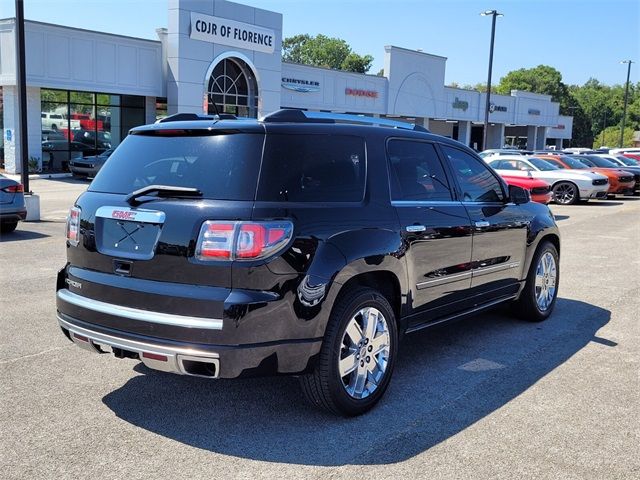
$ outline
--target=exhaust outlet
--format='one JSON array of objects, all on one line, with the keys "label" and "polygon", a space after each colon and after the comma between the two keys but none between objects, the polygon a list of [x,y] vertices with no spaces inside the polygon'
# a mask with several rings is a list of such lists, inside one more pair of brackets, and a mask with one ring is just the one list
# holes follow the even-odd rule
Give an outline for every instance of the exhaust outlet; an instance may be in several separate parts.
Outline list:
[{"label": "exhaust outlet", "polygon": [[194,356],[178,355],[178,360],[180,367],[184,374],[194,376],[209,378],[217,378],[219,374],[219,358],[214,358],[200,357]]}]

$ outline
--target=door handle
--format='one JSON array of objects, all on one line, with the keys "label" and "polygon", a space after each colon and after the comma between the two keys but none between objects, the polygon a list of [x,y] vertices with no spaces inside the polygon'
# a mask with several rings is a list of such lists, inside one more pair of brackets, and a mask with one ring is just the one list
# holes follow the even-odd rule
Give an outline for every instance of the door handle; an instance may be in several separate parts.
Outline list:
[{"label": "door handle", "polygon": [[406,227],[406,231],[414,233],[415,232],[422,232],[426,230],[426,227],[423,225],[410,225]]},{"label": "door handle", "polygon": [[485,228],[490,226],[490,222],[486,221],[475,221],[474,224],[476,228]]}]

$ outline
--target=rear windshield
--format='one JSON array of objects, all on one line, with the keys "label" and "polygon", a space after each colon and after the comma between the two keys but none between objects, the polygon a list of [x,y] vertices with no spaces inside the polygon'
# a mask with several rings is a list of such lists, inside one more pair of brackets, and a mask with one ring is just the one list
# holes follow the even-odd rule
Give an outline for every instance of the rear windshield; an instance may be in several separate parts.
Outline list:
[{"label": "rear windshield", "polygon": [[266,139],[264,157],[257,198],[262,201],[317,202],[357,202],[362,200],[364,195],[366,172],[365,143],[362,137],[343,135],[308,134],[294,135],[268,134]]},{"label": "rear windshield", "polygon": [[126,194],[149,185],[164,185],[197,188],[202,191],[204,198],[227,200],[254,200],[260,164],[264,135],[245,133],[224,134],[196,136],[150,136],[137,134],[128,136],[109,158],[90,185],[89,191]]}]

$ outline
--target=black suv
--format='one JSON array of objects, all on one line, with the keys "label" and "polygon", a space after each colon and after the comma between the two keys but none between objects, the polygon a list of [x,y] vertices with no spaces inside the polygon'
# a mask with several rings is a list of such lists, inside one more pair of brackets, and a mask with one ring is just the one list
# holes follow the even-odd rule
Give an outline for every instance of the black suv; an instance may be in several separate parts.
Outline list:
[{"label": "black suv", "polygon": [[559,278],[559,232],[548,207],[530,202],[526,190],[505,184],[472,150],[455,141],[428,133],[424,128],[386,120],[281,110],[259,121],[177,116],[161,123],[133,129],[71,209],[67,224],[67,264],[57,278],[57,317],[64,334],[77,345],[94,352],[113,352],[117,358],[136,358],[152,369],[213,378],[274,374],[299,374],[305,395],[316,405],[342,415],[360,415],[379,401],[390,381],[402,335],[509,301],[523,318],[539,322],[549,316],[555,304]]}]

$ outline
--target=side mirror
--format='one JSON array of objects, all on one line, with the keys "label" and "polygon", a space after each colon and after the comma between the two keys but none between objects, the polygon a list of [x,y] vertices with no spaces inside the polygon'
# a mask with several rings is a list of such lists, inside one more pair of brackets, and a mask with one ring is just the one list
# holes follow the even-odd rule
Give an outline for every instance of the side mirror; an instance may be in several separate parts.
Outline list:
[{"label": "side mirror", "polygon": [[522,187],[514,185],[509,185],[509,201],[517,205],[526,203],[531,201],[530,192]]}]

